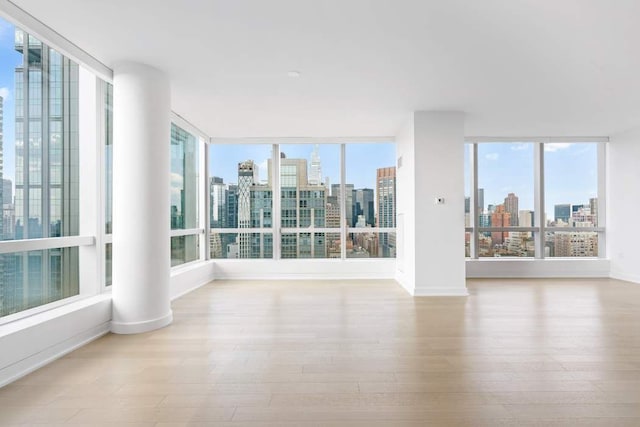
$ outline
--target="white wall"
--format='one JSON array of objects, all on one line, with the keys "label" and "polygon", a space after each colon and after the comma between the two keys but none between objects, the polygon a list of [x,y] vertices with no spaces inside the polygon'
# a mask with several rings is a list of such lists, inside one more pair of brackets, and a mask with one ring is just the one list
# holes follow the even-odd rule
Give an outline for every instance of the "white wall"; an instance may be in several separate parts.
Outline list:
[{"label": "white wall", "polygon": [[290,259],[277,260],[217,260],[215,264],[215,280],[257,280],[262,279],[266,280],[313,279],[323,280],[332,279],[390,279],[394,278],[395,259],[357,259],[349,260],[327,259],[301,260]]},{"label": "white wall", "polygon": [[415,181],[414,118],[413,113],[396,137],[396,145],[397,165],[396,175],[397,243],[397,258],[395,279],[412,295],[415,288],[415,258],[414,254],[415,242]]},{"label": "white wall", "polygon": [[[464,114],[457,112],[430,112],[422,111],[415,113],[398,135],[397,142],[398,157],[402,157],[402,165],[398,170],[398,213],[402,218],[402,230],[399,239],[402,246],[402,256],[395,278],[413,295],[466,295],[464,245],[464,132]],[[444,204],[434,204],[437,197],[445,198]]]},{"label": "white wall", "polygon": [[107,333],[110,329],[111,313],[111,300],[110,295],[106,294],[85,299],[23,319],[2,326],[0,334],[0,387],[21,377],[79,347]]},{"label": "white wall", "polygon": [[630,131],[611,136],[607,160],[607,197],[608,201],[607,220],[607,251],[611,264],[611,277],[640,283],[640,268],[639,233],[637,229],[637,214],[640,210],[640,127]]},{"label": "white wall", "polygon": [[610,263],[608,259],[547,259],[488,258],[488,259],[466,260],[466,278],[559,278],[584,278],[593,277],[604,278],[609,277]]}]

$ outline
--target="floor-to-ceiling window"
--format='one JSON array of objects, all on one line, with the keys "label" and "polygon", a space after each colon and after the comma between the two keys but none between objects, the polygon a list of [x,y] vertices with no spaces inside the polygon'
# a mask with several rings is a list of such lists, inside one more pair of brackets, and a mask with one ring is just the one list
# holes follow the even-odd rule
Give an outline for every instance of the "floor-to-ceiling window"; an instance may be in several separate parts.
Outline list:
[{"label": "floor-to-ceiling window", "polygon": [[3,36],[0,41],[0,204],[2,211],[0,220],[0,285],[0,316],[5,316],[79,294],[79,269],[78,242],[80,214],[79,199],[79,139],[78,134],[79,66],[75,63],[27,32],[15,27],[8,22],[2,21]]},{"label": "floor-to-ceiling window", "polygon": [[466,256],[471,258],[498,257],[604,257],[604,217],[604,141],[559,140],[546,138],[542,140],[492,142],[484,141],[468,144],[465,156],[465,217],[466,235],[465,248]]},{"label": "floor-to-ceiling window", "polygon": [[395,177],[395,145],[391,143],[342,143],[213,144],[209,148],[210,258],[274,258],[278,259],[395,257],[396,182]]},{"label": "floor-to-ceiling window", "polygon": [[170,223],[172,232],[171,241],[171,265],[174,266],[194,261],[200,259],[200,236],[203,232],[199,227],[199,179],[199,144],[198,137],[177,125],[171,124],[171,182]]}]

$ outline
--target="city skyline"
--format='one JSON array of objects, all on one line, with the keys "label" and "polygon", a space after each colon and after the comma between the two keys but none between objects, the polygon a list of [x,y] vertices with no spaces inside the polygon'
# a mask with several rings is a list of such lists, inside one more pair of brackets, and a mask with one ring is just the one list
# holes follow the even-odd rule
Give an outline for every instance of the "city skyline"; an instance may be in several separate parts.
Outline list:
[{"label": "city skyline", "polygon": [[[375,169],[395,165],[395,143],[349,143],[345,140],[346,146],[345,160],[346,174],[346,182],[353,184],[355,188],[366,188],[375,189],[375,174],[371,175],[366,172],[370,167]],[[262,183],[267,181],[267,162],[272,153],[272,144],[213,144],[210,150],[208,166],[209,176],[216,176],[225,178],[225,182],[232,182],[226,177],[234,176],[236,163],[243,160],[252,160],[258,165],[259,179]],[[340,184],[340,144],[317,144],[323,179],[329,178],[329,184]],[[287,158],[306,159],[310,165],[315,144],[280,144],[280,151],[285,154]],[[366,159],[367,168],[362,168],[362,159]]]},{"label": "city skyline", "polygon": [[[343,243],[347,258],[380,257],[395,257],[395,233],[376,233],[374,226],[395,227],[395,166],[375,169],[377,189],[355,189],[352,184],[345,184],[345,220],[340,219],[339,199],[340,185],[320,181],[319,172],[324,168],[316,146],[305,146],[311,150],[310,160],[302,158],[281,157],[279,173],[280,216],[279,225],[285,229],[280,235],[281,258],[341,258]],[[209,247],[212,258],[273,258],[273,233],[257,233],[252,229],[273,228],[273,179],[260,179],[257,162],[252,159],[246,159],[235,163],[238,178],[211,176],[208,185],[210,197],[210,225],[212,229]],[[343,221],[347,227],[366,228],[372,230],[365,233],[348,233],[344,242],[339,232],[313,231],[313,228],[340,228]],[[270,157],[266,164],[267,172],[271,170],[273,163]],[[232,232],[224,231],[229,229],[240,229]],[[236,160],[241,159],[235,151]]]},{"label": "city skyline", "polygon": [[[596,143],[554,143],[545,145],[545,190],[545,214],[548,219],[554,218],[554,206],[568,203],[573,205],[588,204],[590,199],[598,197],[598,163],[597,158],[598,148]],[[496,206],[503,203],[509,193],[515,193],[519,199],[519,210],[527,210],[534,211],[534,163],[533,143],[480,143],[478,147],[478,187],[484,189],[484,205],[485,211],[490,204]],[[471,192],[469,150],[465,149],[465,197],[469,197]]]}]

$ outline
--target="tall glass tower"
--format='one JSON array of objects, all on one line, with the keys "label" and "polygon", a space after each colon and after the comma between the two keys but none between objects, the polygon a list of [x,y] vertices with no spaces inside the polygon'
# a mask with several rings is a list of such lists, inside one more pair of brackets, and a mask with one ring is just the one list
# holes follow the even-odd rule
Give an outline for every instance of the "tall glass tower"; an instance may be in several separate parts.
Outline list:
[{"label": "tall glass tower", "polygon": [[[377,168],[376,191],[378,208],[377,217],[377,221],[378,227],[396,227],[396,167]],[[378,256],[388,257],[395,256],[395,235],[388,233],[380,233],[379,251],[383,252]]]},{"label": "tall glass tower", "polygon": [[[78,101],[78,65],[25,32],[15,29],[15,50],[22,54],[23,62],[15,71],[15,234],[14,239],[29,239],[79,235],[79,184]],[[5,315],[74,295],[78,293],[78,248],[58,248],[10,254],[3,257],[3,270],[4,302],[1,315]]]}]

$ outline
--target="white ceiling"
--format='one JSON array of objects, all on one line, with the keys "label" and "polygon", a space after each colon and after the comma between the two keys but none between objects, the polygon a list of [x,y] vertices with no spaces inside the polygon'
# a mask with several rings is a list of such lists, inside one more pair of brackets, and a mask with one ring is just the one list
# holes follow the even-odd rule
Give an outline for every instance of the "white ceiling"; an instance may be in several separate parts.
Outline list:
[{"label": "white ceiling", "polygon": [[[393,136],[413,110],[459,110],[467,113],[466,135],[517,136],[608,135],[640,124],[640,1],[632,0],[159,0],[17,0],[13,2],[109,66],[120,60],[138,60],[166,71],[172,80],[173,109],[212,136]],[[286,76],[289,70],[301,71],[300,79]]]}]

